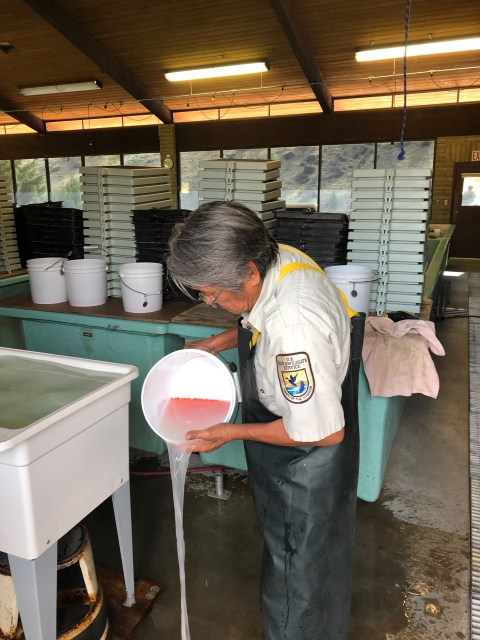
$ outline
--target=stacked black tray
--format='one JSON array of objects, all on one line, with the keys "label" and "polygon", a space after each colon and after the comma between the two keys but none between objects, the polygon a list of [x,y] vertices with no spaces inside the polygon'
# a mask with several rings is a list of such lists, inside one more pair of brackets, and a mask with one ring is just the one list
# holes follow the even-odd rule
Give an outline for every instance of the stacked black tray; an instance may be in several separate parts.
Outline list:
[{"label": "stacked black tray", "polygon": [[84,258],[84,245],[83,218],[81,210],[70,208],[64,208],[55,203],[36,204],[19,207],[15,210],[15,221],[19,243],[19,249],[22,266],[26,266],[26,260],[34,258],[65,256],[72,251],[75,258]]},{"label": "stacked black tray", "polygon": [[183,221],[190,212],[189,210],[152,209],[148,210],[136,210],[132,211],[133,216],[136,250],[136,262],[152,262],[161,263],[164,268],[164,287],[163,292],[164,300],[187,301],[191,302],[190,298],[181,292],[169,279],[165,261],[169,251],[168,242],[175,224]]},{"label": "stacked black tray", "polygon": [[285,244],[300,250],[317,262],[319,266],[323,268],[329,266],[347,264],[348,218],[346,214],[336,213],[319,213],[307,209],[300,211],[276,211],[277,222],[276,239],[279,244]]}]

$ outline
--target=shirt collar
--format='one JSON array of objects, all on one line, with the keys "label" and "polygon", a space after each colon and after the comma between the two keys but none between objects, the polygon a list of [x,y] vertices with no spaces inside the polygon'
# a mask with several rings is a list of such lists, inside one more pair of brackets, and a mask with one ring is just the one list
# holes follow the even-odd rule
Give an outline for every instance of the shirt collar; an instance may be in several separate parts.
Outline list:
[{"label": "shirt collar", "polygon": [[266,304],[270,299],[276,287],[278,281],[280,270],[280,256],[279,254],[275,262],[268,270],[263,282],[260,294],[251,311],[244,314],[243,318],[241,322],[244,327],[250,325],[254,328],[260,331],[263,323],[264,315],[264,308]]}]

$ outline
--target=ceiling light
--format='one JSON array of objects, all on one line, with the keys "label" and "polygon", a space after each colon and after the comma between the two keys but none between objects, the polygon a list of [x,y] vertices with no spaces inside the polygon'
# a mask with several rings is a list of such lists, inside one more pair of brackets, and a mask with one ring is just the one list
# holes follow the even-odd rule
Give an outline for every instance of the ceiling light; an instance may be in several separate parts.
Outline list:
[{"label": "ceiling light", "polygon": [[51,85],[34,87],[18,88],[19,93],[25,96],[43,95],[48,94],[66,93],[71,92],[95,90],[104,88],[103,87],[102,83],[96,80],[91,81],[75,83]]},{"label": "ceiling light", "polygon": [[[476,50],[480,49],[480,37],[451,40],[429,41],[425,43],[411,44],[407,45],[407,57],[416,56]],[[355,55],[356,60],[360,62],[365,61],[371,61],[396,58],[400,58],[404,56],[404,45],[377,48],[372,48],[365,50],[357,51]]]},{"label": "ceiling light", "polygon": [[188,70],[169,72],[165,73],[165,77],[172,82],[204,79],[240,75],[265,72],[269,70],[268,64],[264,62],[254,62],[252,63],[246,63],[213,67],[192,69]]}]

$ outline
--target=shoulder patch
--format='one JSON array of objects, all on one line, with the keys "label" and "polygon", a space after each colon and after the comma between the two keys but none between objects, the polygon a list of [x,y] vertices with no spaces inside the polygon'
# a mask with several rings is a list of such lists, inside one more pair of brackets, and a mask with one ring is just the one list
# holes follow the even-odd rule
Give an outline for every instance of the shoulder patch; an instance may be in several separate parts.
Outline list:
[{"label": "shoulder patch", "polygon": [[308,353],[302,352],[291,354],[280,354],[276,356],[277,371],[282,392],[285,398],[292,403],[297,404],[307,402],[312,396],[314,392],[315,384]]}]

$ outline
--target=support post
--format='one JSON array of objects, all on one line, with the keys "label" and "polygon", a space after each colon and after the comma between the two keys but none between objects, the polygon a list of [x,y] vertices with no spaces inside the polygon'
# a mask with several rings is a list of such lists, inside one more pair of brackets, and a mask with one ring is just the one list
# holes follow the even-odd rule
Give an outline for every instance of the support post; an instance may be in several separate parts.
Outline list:
[{"label": "support post", "polygon": [[123,568],[127,595],[124,605],[130,607],[135,604],[134,583],[133,551],[131,517],[130,488],[130,482],[127,481],[118,489],[112,494],[113,504]]},{"label": "support post", "polygon": [[175,124],[164,124],[158,126],[160,143],[160,149],[162,164],[166,163],[164,162],[168,155],[174,163],[170,170],[171,192],[172,194],[173,208],[178,210],[179,206],[179,199],[178,178],[179,174],[177,164],[176,142],[175,133]]},{"label": "support post", "polygon": [[8,554],[8,558],[19,610],[26,640],[56,640],[56,612],[57,590],[57,541],[35,560],[29,560]]}]

